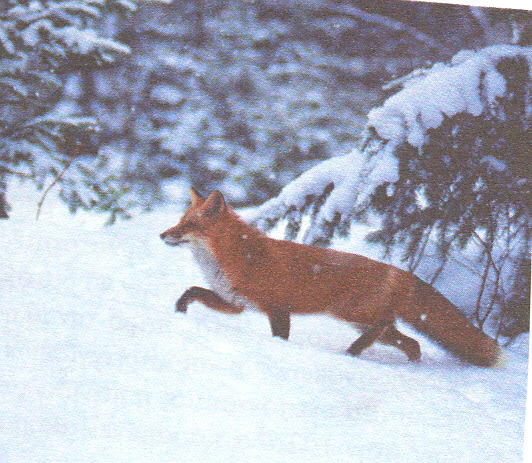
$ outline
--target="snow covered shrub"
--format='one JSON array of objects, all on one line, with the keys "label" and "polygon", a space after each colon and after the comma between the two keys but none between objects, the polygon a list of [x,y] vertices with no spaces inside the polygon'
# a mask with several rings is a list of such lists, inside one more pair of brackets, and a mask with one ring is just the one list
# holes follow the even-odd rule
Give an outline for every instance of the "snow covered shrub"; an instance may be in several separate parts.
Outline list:
[{"label": "snow covered shrub", "polygon": [[[104,37],[93,27],[93,23],[100,20],[103,12],[110,9],[124,11],[134,8],[134,3],[123,0],[71,0],[67,1],[35,0],[11,0],[0,4],[0,217],[6,218],[8,211],[5,195],[7,177],[12,175],[33,180],[42,188],[50,177],[62,186],[61,193],[72,209],[79,207],[109,210],[111,215],[125,211],[117,201],[116,189],[112,185],[112,179],[97,172],[97,167],[87,159],[95,154],[87,150],[83,141],[98,125],[93,117],[84,117],[69,104],[62,101],[64,74],[81,68],[92,69],[113,62],[116,55],[128,52],[127,47],[111,39]],[[83,164],[77,161],[81,156],[85,158]]]},{"label": "snow covered shrub", "polygon": [[[364,140],[360,149],[345,156],[331,159],[315,167],[287,186],[279,196],[261,207],[258,212],[269,224],[286,215],[292,231],[296,229],[306,211],[311,213],[311,224],[304,240],[315,243],[327,243],[335,232],[346,233],[353,218],[377,213],[382,220],[379,228],[368,236],[368,240],[383,244],[387,254],[399,248],[407,269],[415,271],[429,253],[437,254],[440,264],[425,277],[433,284],[451,260],[465,260],[478,285],[477,298],[471,314],[481,328],[487,322],[499,321],[498,328],[501,334],[508,331],[517,319],[525,320],[529,307],[522,299],[525,277],[516,275],[530,263],[532,163],[532,48],[513,46],[493,46],[476,52],[462,51],[448,64],[436,64],[431,69],[418,71],[394,83],[403,88],[370,112]],[[518,323],[520,331],[528,329],[525,323]]]}]

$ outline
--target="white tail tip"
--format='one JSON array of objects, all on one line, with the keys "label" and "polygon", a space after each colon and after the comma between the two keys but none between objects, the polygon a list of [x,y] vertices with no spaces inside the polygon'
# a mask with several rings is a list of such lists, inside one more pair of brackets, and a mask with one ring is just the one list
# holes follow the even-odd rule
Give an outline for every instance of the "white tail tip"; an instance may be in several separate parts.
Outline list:
[{"label": "white tail tip", "polygon": [[492,366],[492,368],[497,369],[502,369],[506,365],[508,361],[508,357],[507,355],[502,348],[503,347],[499,347],[499,354],[496,360]]}]

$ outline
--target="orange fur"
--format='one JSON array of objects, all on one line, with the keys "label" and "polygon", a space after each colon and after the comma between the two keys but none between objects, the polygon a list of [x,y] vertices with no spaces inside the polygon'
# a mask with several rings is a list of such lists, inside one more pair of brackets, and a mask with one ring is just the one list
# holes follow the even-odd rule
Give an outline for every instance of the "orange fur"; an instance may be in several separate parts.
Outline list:
[{"label": "orange fur", "polygon": [[192,204],[178,224],[161,234],[161,238],[169,245],[189,244],[212,289],[193,287],[186,291],[177,303],[176,310],[185,312],[188,304],[196,299],[214,310],[236,314],[248,307],[253,307],[268,315],[274,335],[288,339],[290,324],[290,314],[305,314],[326,313],[345,321],[365,325],[365,333],[349,347],[348,354],[357,355],[376,341],[399,348],[412,360],[418,360],[421,354],[418,342],[400,333],[394,325],[395,319],[400,318],[427,335],[458,356],[476,365],[492,366],[499,360],[501,350],[494,341],[474,326],[441,294],[414,275],[390,265],[358,255],[270,238],[244,222],[227,206],[221,193],[215,191],[205,200],[195,190],[191,190]]}]

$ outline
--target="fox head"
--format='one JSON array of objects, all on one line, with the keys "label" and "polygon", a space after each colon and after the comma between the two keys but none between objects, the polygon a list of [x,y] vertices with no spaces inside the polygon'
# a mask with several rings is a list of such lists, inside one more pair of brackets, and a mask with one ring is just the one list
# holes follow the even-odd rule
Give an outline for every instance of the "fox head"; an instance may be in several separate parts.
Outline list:
[{"label": "fox head", "polygon": [[192,204],[185,212],[178,224],[172,227],[160,234],[161,239],[167,244],[171,246],[176,246],[206,237],[209,231],[215,224],[220,216],[227,208],[223,195],[217,190],[210,194],[208,198],[204,199],[195,189],[191,188],[190,191]]}]

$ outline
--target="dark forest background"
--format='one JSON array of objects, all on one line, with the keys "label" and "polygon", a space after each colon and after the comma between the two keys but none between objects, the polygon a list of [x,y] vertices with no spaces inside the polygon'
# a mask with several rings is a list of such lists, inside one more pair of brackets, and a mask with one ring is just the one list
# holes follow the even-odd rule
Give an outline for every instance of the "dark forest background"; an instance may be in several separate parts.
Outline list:
[{"label": "dark forest background", "polygon": [[[235,206],[255,206],[279,194],[282,188],[320,161],[350,152],[372,138],[364,130],[368,112],[401,88],[401,77],[449,60],[462,49],[475,50],[494,44],[532,45],[532,12],[400,1],[326,0],[197,0],[8,0],[0,3],[0,218],[9,218],[8,187],[16,179],[35,182],[43,193],[39,209],[50,188],[56,188],[72,212],[81,209],[107,212],[110,223],[165,201],[169,185],[193,186],[205,192],[222,189]],[[510,89],[496,108],[487,108],[480,119],[466,115],[443,125],[430,136],[432,145],[417,149],[405,145],[397,153],[406,167],[414,157],[422,168],[402,171],[422,184],[407,183],[390,194],[390,185],[382,185],[373,196],[373,208],[385,217],[384,228],[371,237],[386,247],[406,246],[405,262],[414,270],[433,232],[437,229],[442,270],[454,245],[463,248],[476,240],[480,247],[477,271],[484,274],[475,313],[479,327],[494,314],[499,322],[498,333],[511,337],[528,329],[530,288],[530,134],[532,120],[529,64],[516,61],[499,68]],[[417,192],[441,157],[430,155],[430,149],[447,150],[450,144],[477,157],[464,176],[459,170],[450,182],[469,177],[473,186],[486,153],[503,156],[513,173],[483,197],[486,201],[463,222],[464,211],[470,211],[471,195],[439,205],[433,211],[453,210],[443,218],[423,210],[421,222],[413,219],[404,203],[416,208]],[[317,225],[326,231],[317,237],[324,246],[337,230],[347,232],[355,214],[348,210],[344,219]],[[334,184],[320,195],[310,197],[304,206],[317,212]],[[507,251],[497,264],[494,245],[507,233]],[[474,128],[475,137],[455,138],[456,128],[465,135]],[[513,268],[503,285],[501,277],[509,264]],[[503,173],[489,173],[492,186]],[[512,137],[504,125],[512,117]],[[510,143],[503,146],[497,141],[505,138]],[[486,289],[494,278],[493,291]],[[446,183],[435,183],[448,191]],[[502,215],[513,219],[500,222]]]},{"label": "dark forest background", "polygon": [[64,2],[13,0],[0,4],[0,216],[9,215],[5,195],[9,175],[30,179],[42,187],[56,181],[69,207],[110,211],[111,217],[128,216],[133,204],[148,208],[165,199],[160,185],[166,179],[181,179],[207,191],[217,188],[231,192],[232,201],[240,205],[258,204],[277,194],[284,185],[320,160],[348,152],[358,142],[367,112],[387,95],[382,85],[415,69],[446,60],[462,48],[475,49],[495,43],[527,43],[531,16],[526,12],[398,1],[276,1],[212,0],[207,2],[187,1],[73,0]]}]

